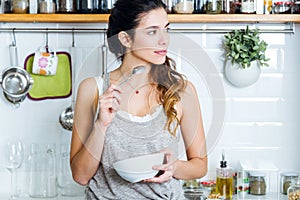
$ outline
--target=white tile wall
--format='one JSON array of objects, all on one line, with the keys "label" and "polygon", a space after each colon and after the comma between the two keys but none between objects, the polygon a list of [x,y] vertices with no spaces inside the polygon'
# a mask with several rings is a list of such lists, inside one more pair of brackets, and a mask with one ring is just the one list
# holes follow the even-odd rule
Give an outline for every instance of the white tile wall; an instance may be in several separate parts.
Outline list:
[{"label": "white tile wall", "polygon": [[[222,45],[223,34],[219,33],[214,34],[194,33],[174,36],[184,40],[175,40],[170,49],[170,53],[175,59],[179,65],[178,69],[187,74],[188,78],[196,85],[202,109],[205,128],[207,134],[209,149],[209,179],[214,176],[215,167],[219,165],[222,149],[225,149],[228,162],[232,167],[237,168],[239,159],[271,160],[280,170],[295,170],[300,171],[299,146],[300,136],[299,132],[300,108],[299,104],[300,74],[299,62],[298,62],[300,39],[299,35],[300,25],[297,23],[295,34],[271,33],[265,33],[260,35],[270,44],[266,54],[271,58],[269,68],[263,68],[261,78],[252,86],[245,88],[235,88],[226,81],[222,73],[224,64]],[[26,155],[29,155],[29,147],[32,142],[47,143],[69,143],[70,137],[70,132],[63,130],[58,123],[58,116],[70,104],[71,98],[40,101],[25,100],[19,109],[13,108],[0,94],[0,126],[1,142],[5,141],[7,137],[21,136],[26,144]],[[87,76],[92,76],[101,72],[101,51],[99,47],[103,41],[103,34],[81,34],[75,34],[75,41],[78,48],[76,63],[77,81],[76,85]],[[21,65],[27,55],[34,52],[38,47],[45,44],[45,33],[37,33],[31,34],[25,33],[16,33],[19,54],[19,61]],[[104,28],[106,24],[26,24],[2,23],[0,27],[44,27],[87,28],[91,27]],[[61,34],[49,33],[49,45],[55,49],[68,51],[72,43],[71,34]],[[8,47],[11,42],[11,33],[0,32],[0,71],[9,65]],[[209,25],[203,24],[171,24],[176,28],[186,28],[203,27],[218,28],[222,27],[231,28],[241,27],[245,24],[213,24]],[[9,192],[10,181],[8,172],[5,168],[0,166],[0,194]],[[20,170],[20,177],[19,188],[21,192],[26,194],[26,174],[28,170],[28,162],[26,161]],[[225,113],[217,113],[216,113],[224,108]],[[263,25],[262,26],[272,27],[277,25]],[[110,60],[114,59],[110,54]]]}]

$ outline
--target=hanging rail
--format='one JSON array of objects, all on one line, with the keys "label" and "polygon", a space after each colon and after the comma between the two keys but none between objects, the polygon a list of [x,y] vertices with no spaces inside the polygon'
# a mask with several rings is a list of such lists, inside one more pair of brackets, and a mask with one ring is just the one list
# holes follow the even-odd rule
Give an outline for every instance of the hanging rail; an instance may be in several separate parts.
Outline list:
[{"label": "hanging rail", "polygon": [[[101,33],[106,33],[107,29],[105,28],[1,28],[0,26],[0,32],[11,32],[34,33],[41,33],[45,32],[50,33]],[[172,33],[224,33],[224,34],[228,32],[233,30],[233,28],[207,28],[203,27],[205,28],[171,28],[170,31]],[[295,23],[284,23],[285,27],[280,26],[275,28],[261,28],[257,25],[259,24],[254,24],[255,28],[257,28],[258,29],[260,33],[289,33],[294,34],[295,32]]]}]

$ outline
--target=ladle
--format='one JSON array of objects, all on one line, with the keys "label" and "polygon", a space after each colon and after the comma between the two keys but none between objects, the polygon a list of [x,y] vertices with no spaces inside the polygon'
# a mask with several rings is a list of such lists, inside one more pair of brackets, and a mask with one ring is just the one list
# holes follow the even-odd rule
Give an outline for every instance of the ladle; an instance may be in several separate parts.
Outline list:
[{"label": "ladle", "polygon": [[71,56],[72,62],[71,60],[72,72],[72,92],[71,101],[71,105],[64,110],[60,115],[59,118],[59,122],[63,128],[67,130],[72,131],[74,114],[74,110],[73,110],[75,99],[75,67],[75,62],[74,58],[76,57],[76,49],[75,45],[74,30],[72,33],[72,43],[71,52]]},{"label": "ladle", "polygon": [[138,66],[134,68],[133,69],[130,75],[124,80],[117,85],[120,86],[122,85],[131,79],[133,76],[134,75],[143,73],[145,70],[145,66]]}]

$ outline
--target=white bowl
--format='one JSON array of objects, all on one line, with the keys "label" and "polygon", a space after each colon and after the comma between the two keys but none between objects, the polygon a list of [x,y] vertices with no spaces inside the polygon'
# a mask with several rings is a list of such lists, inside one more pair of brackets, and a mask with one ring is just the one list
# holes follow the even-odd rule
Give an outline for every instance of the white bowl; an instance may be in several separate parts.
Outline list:
[{"label": "white bowl", "polygon": [[164,153],[153,153],[155,154],[151,154],[140,156],[134,157],[127,159],[115,162],[113,165],[114,168],[121,177],[126,180],[132,183],[138,182],[145,179],[152,178],[158,173],[158,171],[151,168],[155,165],[161,165],[163,162],[164,157]]}]

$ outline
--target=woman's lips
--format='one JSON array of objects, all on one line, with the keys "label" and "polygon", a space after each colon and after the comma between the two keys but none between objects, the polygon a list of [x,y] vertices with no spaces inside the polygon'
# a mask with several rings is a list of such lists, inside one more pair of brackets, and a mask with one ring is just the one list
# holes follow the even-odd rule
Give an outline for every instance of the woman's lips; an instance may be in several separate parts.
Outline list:
[{"label": "woman's lips", "polygon": [[157,51],[153,51],[156,52],[154,53],[164,56],[168,53],[167,52],[166,50],[161,50]]}]

